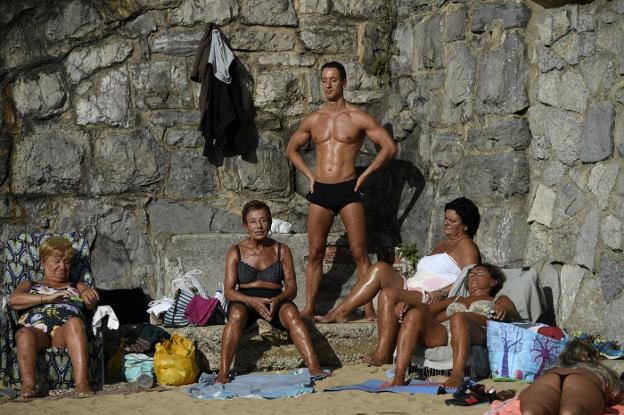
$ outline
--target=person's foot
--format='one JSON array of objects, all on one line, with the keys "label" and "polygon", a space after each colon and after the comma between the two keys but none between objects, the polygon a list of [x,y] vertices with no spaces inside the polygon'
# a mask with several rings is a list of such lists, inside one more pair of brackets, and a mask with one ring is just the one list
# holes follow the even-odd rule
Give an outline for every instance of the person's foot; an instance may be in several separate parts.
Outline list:
[{"label": "person's foot", "polygon": [[451,388],[449,389],[461,387],[464,382],[464,378],[461,374],[459,375],[451,373],[451,376],[441,385],[445,388]]},{"label": "person's foot", "polygon": [[221,376],[223,375],[218,375],[215,380],[215,383],[222,384],[226,384],[231,382],[231,380],[228,373],[228,375]]},{"label": "person's foot", "polygon": [[35,389],[31,388],[23,387],[20,392],[19,395],[21,398],[28,399],[36,398],[37,397],[37,393]]},{"label": "person's foot", "polygon": [[383,383],[380,387],[380,389],[398,386],[403,386],[407,384],[406,380],[404,379],[396,378],[396,377],[391,381],[387,381]]},{"label": "person's foot", "polygon": [[323,316],[316,316],[315,315],[314,320],[319,323],[344,323],[348,321],[348,316],[339,315],[339,314],[332,311],[329,312]]},{"label": "person's foot", "polygon": [[364,307],[364,312],[365,318],[369,321],[377,321],[377,315],[372,304],[373,303],[367,303]]},{"label": "person's foot", "polygon": [[94,393],[89,384],[85,384],[76,384],[75,387],[75,394],[82,397],[94,395]]},{"label": "person's foot", "polygon": [[314,318],[315,311],[313,310],[309,310],[308,308],[304,308],[300,313],[300,316],[305,319],[313,320]]},{"label": "person's foot", "polygon": [[333,375],[331,371],[327,370],[317,369],[313,370],[315,371],[309,370],[310,374],[310,377],[311,381],[315,382],[320,381],[324,379]]},{"label": "person's foot", "polygon": [[384,356],[380,356],[375,352],[372,353],[367,355],[362,356],[361,359],[363,363],[368,365],[370,366],[374,366],[379,367],[385,364],[389,363],[389,358]]}]

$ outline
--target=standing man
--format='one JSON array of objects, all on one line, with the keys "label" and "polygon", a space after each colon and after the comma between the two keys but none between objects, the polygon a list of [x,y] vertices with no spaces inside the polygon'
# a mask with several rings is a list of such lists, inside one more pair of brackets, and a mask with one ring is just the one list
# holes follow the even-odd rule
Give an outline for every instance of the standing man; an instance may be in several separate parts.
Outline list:
[{"label": "standing man", "polygon": [[[313,317],[322,273],[322,265],[328,235],[335,216],[339,214],[345,226],[352,255],[356,263],[358,278],[363,276],[370,265],[366,242],[362,187],[367,178],[397,153],[396,145],[386,130],[370,115],[344,100],[343,93],[347,83],[345,67],[337,62],[327,62],[321,69],[322,90],[327,102],[317,111],[307,116],[291,138],[287,147],[287,155],[293,165],[309,179],[309,192],[306,198],[310,202],[308,214],[308,231],[309,253],[306,271],[306,302],[301,314],[306,317]],[[356,174],[355,162],[366,136],[379,147],[379,152],[372,162],[358,178]],[[316,148],[316,168],[314,172],[307,166],[299,151],[312,138]],[[370,302],[365,305],[365,314],[368,319],[375,319],[374,305]]]}]

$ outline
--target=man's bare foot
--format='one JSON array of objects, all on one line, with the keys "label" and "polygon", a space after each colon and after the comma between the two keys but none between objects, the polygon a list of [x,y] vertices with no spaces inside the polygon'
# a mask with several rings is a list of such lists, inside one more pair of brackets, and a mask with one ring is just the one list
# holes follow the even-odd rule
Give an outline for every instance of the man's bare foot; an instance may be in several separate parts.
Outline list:
[{"label": "man's bare foot", "polygon": [[406,380],[403,377],[403,379],[395,377],[392,381],[387,381],[383,383],[380,387],[380,389],[392,387],[397,386],[403,386],[407,384]]},{"label": "man's bare foot", "polygon": [[369,321],[377,321],[377,315],[372,304],[372,302],[370,302],[364,305],[364,312],[365,318]]},{"label": "man's bare foot", "polygon": [[227,375],[223,375],[225,376],[218,375],[215,380],[215,383],[224,384],[230,383],[231,381],[229,375],[229,374]]},{"label": "man's bare foot", "polygon": [[448,388],[457,388],[461,386],[464,382],[464,377],[460,374],[461,375],[456,375],[452,373],[451,372],[451,376],[442,384],[443,387]]},{"label": "man's bare foot", "polygon": [[94,395],[94,393],[89,384],[88,383],[86,384],[76,384],[75,387],[75,394],[78,396],[84,397]]},{"label": "man's bare foot", "polygon": [[374,366],[378,367],[388,363],[390,359],[386,357],[382,357],[378,356],[374,351],[373,353],[366,355],[362,356],[361,358],[362,362],[370,366]]},{"label": "man's bare foot", "polygon": [[332,310],[325,315],[323,316],[316,316],[315,315],[314,320],[319,323],[344,323],[348,321],[348,316],[339,315],[338,313],[334,313]]},{"label": "man's bare foot", "polygon": [[22,387],[19,396],[26,399],[36,398],[38,395],[35,389],[34,385],[30,385],[22,384]]}]

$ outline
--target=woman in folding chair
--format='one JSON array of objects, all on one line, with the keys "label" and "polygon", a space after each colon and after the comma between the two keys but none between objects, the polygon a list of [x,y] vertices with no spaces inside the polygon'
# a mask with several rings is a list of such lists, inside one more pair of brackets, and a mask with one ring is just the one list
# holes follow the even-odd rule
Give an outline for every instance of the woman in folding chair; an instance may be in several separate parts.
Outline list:
[{"label": "woman in folding chair", "polygon": [[453,350],[453,364],[451,374],[443,386],[451,388],[458,387],[463,383],[465,365],[471,344],[486,345],[486,320],[490,318],[503,321],[508,317],[514,318],[517,313],[514,305],[507,296],[497,294],[503,285],[504,276],[498,268],[490,264],[481,264],[471,269],[467,277],[469,297],[452,297],[433,304],[423,304],[417,305],[407,311],[404,317],[398,334],[395,376],[391,384],[394,386],[406,384],[406,372],[412,356],[417,346],[432,347],[451,345]]},{"label": "woman in folding chair", "polygon": [[92,309],[96,306],[98,299],[98,292],[82,283],[72,285],[69,281],[69,273],[73,257],[73,247],[67,239],[60,237],[53,237],[44,241],[40,246],[39,253],[43,270],[43,278],[37,282],[23,281],[18,284],[9,299],[9,306],[19,313],[18,324],[19,328],[16,334],[17,357],[22,385],[21,396],[28,398],[36,397],[35,382],[36,359],[38,351],[53,346],[67,348],[74,369],[76,390],[79,395],[92,394],[87,378],[88,367],[87,341],[82,312],[85,307]]}]

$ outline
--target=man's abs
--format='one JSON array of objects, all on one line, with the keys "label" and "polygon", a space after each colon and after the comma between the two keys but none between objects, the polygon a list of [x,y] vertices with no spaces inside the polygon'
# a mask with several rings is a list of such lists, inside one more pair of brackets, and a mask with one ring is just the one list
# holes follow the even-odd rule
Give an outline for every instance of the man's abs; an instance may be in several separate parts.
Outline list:
[{"label": "man's abs", "polygon": [[316,162],[315,175],[317,180],[324,183],[337,183],[350,180],[356,178],[355,162],[363,141],[351,143],[341,143],[331,139],[323,142],[316,143]]}]

